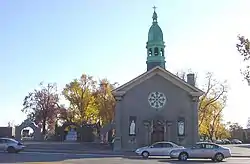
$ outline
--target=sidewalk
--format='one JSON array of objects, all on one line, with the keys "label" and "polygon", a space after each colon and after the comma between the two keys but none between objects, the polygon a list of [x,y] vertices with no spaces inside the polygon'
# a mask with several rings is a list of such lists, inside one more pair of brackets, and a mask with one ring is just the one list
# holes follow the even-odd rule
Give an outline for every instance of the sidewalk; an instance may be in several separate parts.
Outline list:
[{"label": "sidewalk", "polygon": [[250,148],[242,147],[234,146],[236,147],[231,147],[229,146],[231,150],[232,156],[235,157],[249,157],[250,159]]}]

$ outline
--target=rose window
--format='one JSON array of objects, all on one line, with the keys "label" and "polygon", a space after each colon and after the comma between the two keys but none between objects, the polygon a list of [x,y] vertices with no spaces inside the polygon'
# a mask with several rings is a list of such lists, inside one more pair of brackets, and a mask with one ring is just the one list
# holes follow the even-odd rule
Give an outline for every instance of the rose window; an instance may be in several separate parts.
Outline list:
[{"label": "rose window", "polygon": [[160,92],[151,92],[148,97],[148,101],[151,107],[155,108],[159,109],[157,108],[161,108],[165,105],[166,101],[166,98],[164,94]]}]

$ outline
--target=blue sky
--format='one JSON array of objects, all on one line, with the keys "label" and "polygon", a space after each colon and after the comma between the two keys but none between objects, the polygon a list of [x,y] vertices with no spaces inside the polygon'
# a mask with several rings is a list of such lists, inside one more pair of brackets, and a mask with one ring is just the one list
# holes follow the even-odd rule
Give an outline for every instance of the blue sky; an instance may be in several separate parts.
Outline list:
[{"label": "blue sky", "polygon": [[[163,0],[134,0],[121,1],[109,0],[105,1],[81,0],[70,1],[66,0],[45,0],[41,1],[23,0],[1,0],[0,5],[0,73],[1,77],[0,88],[1,112],[4,112],[0,117],[0,125],[7,125],[8,121],[14,120],[17,125],[26,117],[21,111],[23,99],[28,93],[38,86],[40,81],[49,82],[57,82],[60,90],[71,80],[78,77],[84,72],[97,78],[107,78],[114,82],[124,83],[142,73],[146,70],[146,48],[147,34],[152,21],[152,6],[156,5],[159,18],[159,23],[164,33],[164,39],[166,43],[166,68],[173,72],[190,69],[198,73],[198,81],[201,88],[204,83],[202,79],[207,71],[213,71],[219,80],[227,79],[230,85],[228,105],[225,110],[225,119],[240,122],[244,127],[250,114],[248,99],[250,88],[242,80],[239,70],[241,66],[241,60],[235,48],[235,44],[239,33],[250,37],[250,27],[249,18],[250,12],[247,8],[250,4],[250,0],[222,0],[218,1],[182,0],[169,1]],[[237,109],[237,117],[234,116]]]}]

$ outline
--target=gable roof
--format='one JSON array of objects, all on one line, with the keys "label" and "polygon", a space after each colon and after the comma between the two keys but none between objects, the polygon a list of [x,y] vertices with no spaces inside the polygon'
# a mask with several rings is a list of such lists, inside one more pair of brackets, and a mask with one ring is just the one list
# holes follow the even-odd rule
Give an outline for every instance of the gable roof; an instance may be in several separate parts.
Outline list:
[{"label": "gable roof", "polygon": [[117,88],[112,91],[115,96],[120,96],[124,95],[127,91],[140,84],[150,78],[156,75],[158,75],[173,83],[175,85],[190,93],[191,95],[196,96],[200,96],[204,94],[204,92],[196,87],[187,83],[187,82],[183,80],[177,76],[159,66],[158,66],[142,74],[128,82],[121,86]]}]

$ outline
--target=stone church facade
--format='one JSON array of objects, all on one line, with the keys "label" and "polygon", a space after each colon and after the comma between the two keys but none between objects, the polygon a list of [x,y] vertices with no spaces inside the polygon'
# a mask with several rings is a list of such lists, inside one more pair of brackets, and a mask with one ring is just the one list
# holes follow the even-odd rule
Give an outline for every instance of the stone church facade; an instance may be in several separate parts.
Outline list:
[{"label": "stone church facade", "polygon": [[151,144],[158,141],[171,141],[181,145],[191,145],[198,141],[198,104],[199,98],[204,92],[195,87],[194,74],[188,74],[186,82],[165,69],[165,55],[164,51],[165,45],[162,31],[158,24],[157,18],[157,14],[154,10],[153,17],[153,22],[148,34],[147,51],[147,70],[146,72],[114,90],[113,94],[117,101],[116,103],[115,116],[115,132],[114,151],[125,150],[134,150],[139,147]]}]

